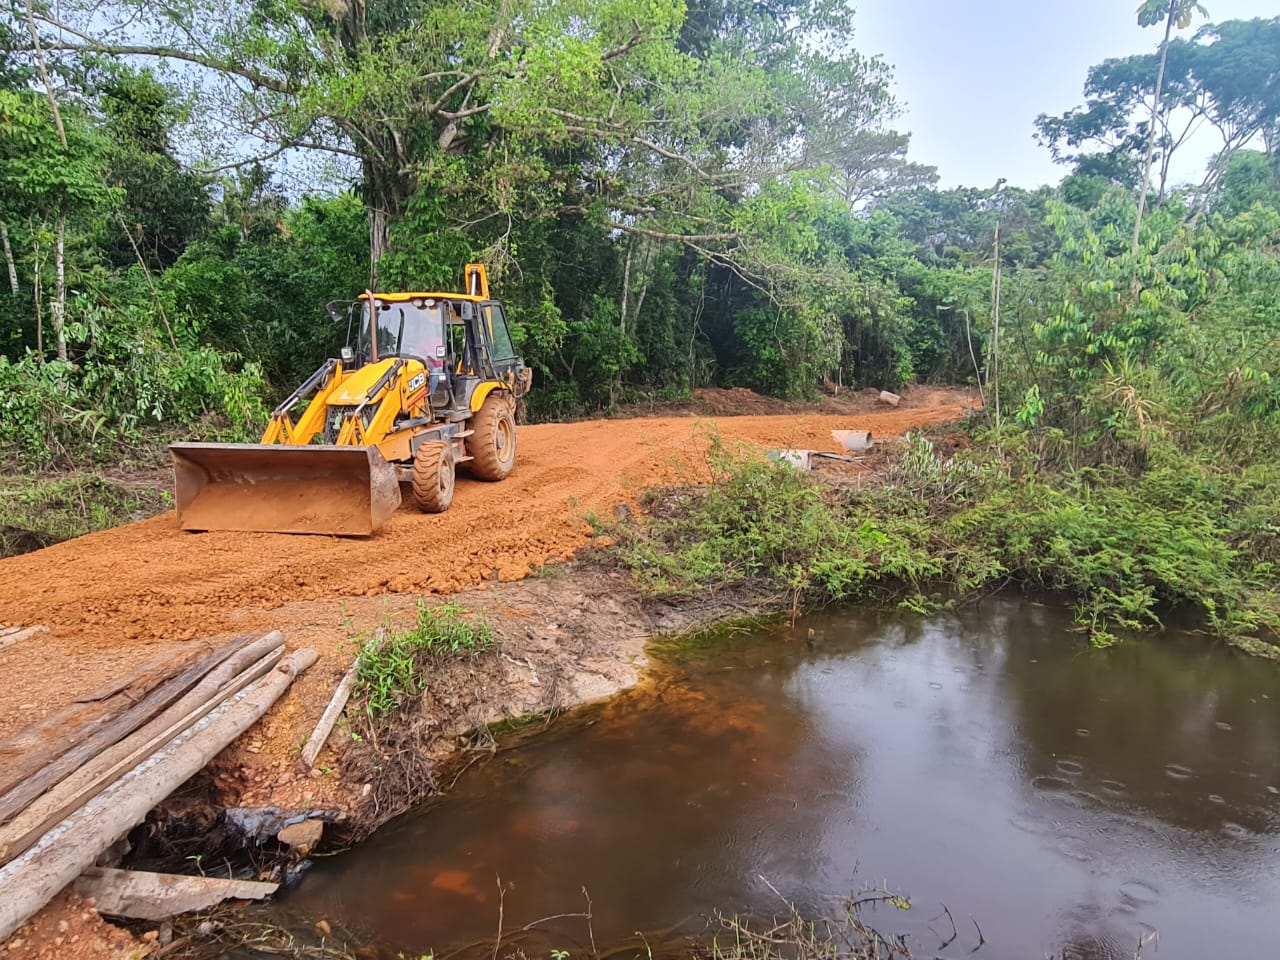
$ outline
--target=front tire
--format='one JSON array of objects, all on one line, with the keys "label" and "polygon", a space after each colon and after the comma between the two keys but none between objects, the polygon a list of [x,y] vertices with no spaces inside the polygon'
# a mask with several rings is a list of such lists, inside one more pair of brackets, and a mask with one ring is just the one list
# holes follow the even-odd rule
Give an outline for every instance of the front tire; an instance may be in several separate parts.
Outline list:
[{"label": "front tire", "polygon": [[516,424],[512,404],[505,393],[490,393],[474,416],[471,425],[473,432],[465,441],[467,453],[472,459],[469,464],[469,473],[480,480],[494,482],[504,480],[514,468],[516,453]]},{"label": "front tire", "polygon": [[413,461],[412,492],[415,502],[421,511],[428,513],[441,513],[448,510],[453,498],[455,482],[455,472],[453,455],[449,444],[439,441],[424,441],[418,448]]}]

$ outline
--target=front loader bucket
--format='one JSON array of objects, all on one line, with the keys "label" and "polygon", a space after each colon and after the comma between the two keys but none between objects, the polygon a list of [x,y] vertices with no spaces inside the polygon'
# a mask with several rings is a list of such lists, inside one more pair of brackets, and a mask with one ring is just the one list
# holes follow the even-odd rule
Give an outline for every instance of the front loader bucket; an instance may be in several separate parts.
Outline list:
[{"label": "front loader bucket", "polygon": [[401,498],[395,469],[375,447],[191,443],[177,443],[170,446],[174,467],[176,507],[181,528],[196,531],[242,531],[361,536],[373,534],[399,506]]}]

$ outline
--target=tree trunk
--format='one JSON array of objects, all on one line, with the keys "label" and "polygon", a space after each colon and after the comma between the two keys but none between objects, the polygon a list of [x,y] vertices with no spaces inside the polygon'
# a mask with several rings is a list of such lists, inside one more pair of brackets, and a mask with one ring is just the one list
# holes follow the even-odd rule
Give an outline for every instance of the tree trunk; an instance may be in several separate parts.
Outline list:
[{"label": "tree trunk", "polygon": [[992,364],[988,376],[989,385],[994,382],[995,427],[998,432],[1001,426],[1000,393],[1000,317],[1001,283],[1000,225],[998,221],[996,226],[994,250],[995,262],[993,277],[993,317]]},{"label": "tree trunk", "polygon": [[1169,0],[1169,8],[1164,39],[1161,48],[1160,64],[1152,107],[1147,149],[1144,165],[1144,173],[1139,195],[1137,212],[1132,240],[1132,250],[1136,252],[1140,242],[1140,232],[1150,184],[1158,126],[1158,118],[1167,63],[1168,51],[1178,5],[1173,0]]},{"label": "tree trunk", "polygon": [[636,240],[633,236],[629,241],[627,247],[627,254],[625,262],[620,309],[620,331],[625,335],[627,327],[627,317],[630,286],[630,275],[633,256]]},{"label": "tree trunk", "polygon": [[369,227],[370,249],[370,289],[376,292],[378,287],[378,266],[381,259],[389,250],[388,220],[386,211],[374,202],[369,201],[367,208]]},{"label": "tree trunk", "polygon": [[44,350],[42,301],[43,293],[41,280],[42,264],[40,258],[40,249],[38,237],[33,239],[33,292],[36,326],[36,345],[38,362],[43,365],[45,359]]},{"label": "tree trunk", "polygon": [[0,220],[0,241],[2,241],[3,249],[12,296],[16,296],[20,294],[20,289],[14,256],[11,248],[7,225]]},{"label": "tree trunk", "polygon": [[65,237],[66,223],[65,200],[63,200],[59,210],[56,226],[55,255],[55,295],[52,307],[52,319],[56,341],[56,352],[58,360],[67,361],[67,346],[65,336],[66,296],[65,269]]}]

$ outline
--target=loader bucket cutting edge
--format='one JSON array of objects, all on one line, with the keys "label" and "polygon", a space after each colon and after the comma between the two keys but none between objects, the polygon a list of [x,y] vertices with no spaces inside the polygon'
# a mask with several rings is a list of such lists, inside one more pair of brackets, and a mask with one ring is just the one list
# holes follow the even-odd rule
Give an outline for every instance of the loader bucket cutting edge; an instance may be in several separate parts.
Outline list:
[{"label": "loader bucket cutting edge", "polygon": [[373,534],[398,507],[401,499],[395,468],[374,447],[193,443],[179,443],[169,446],[175,473],[175,504],[181,529],[195,531],[241,531],[360,536]]}]

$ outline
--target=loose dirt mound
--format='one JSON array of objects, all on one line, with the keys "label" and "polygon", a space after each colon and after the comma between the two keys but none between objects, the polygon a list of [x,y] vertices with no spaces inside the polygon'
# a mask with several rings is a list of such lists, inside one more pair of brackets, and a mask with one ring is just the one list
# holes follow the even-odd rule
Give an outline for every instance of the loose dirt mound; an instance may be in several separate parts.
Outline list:
[{"label": "loose dirt mound", "polygon": [[[489,578],[522,578],[538,565],[569,556],[590,539],[583,511],[607,511],[651,482],[676,479],[701,464],[707,429],[698,419],[682,418],[539,425],[520,428],[520,459],[511,477],[498,485],[460,479],[452,509],[444,515],[425,515],[403,506],[377,536],[368,539],[235,533],[182,533],[172,513],[0,561],[0,624],[48,624],[52,634],[1,651],[0,737],[179,641],[235,630],[273,627],[271,611],[290,601],[394,593],[447,593]],[[899,410],[853,416],[787,416],[723,418],[715,423],[725,440],[747,440],[763,446],[836,450],[830,431],[836,428],[871,429],[878,438],[900,434],[913,427],[956,420],[966,412],[967,402],[952,392],[945,403],[908,402]]]},{"label": "loose dirt mound", "polygon": [[[819,415],[861,415],[879,412],[887,409],[878,400],[881,391],[874,389],[852,390],[840,388],[816,401],[799,400],[783,401],[762,395],[743,387],[726,388],[707,387],[694,390],[691,398],[672,402],[637,403],[622,407],[613,415],[614,419],[689,415],[707,417],[775,416],[783,414],[806,416]],[[904,402],[901,409],[949,405],[969,398],[965,391],[952,387],[916,386],[903,390]]]}]

